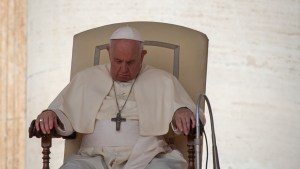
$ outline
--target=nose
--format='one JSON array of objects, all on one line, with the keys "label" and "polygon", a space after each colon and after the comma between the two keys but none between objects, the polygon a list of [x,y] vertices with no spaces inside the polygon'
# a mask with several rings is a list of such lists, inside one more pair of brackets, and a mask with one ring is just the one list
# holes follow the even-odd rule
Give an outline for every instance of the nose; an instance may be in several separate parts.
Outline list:
[{"label": "nose", "polygon": [[128,67],[127,63],[122,63],[121,68],[121,72],[127,72],[128,68]]}]

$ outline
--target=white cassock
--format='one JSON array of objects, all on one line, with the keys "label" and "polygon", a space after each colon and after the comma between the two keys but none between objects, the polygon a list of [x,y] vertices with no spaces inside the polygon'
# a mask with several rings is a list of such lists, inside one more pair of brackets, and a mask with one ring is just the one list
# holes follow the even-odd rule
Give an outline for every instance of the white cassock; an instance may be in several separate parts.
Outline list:
[{"label": "white cassock", "polygon": [[[50,105],[48,108],[54,110],[64,125],[64,130],[56,129],[61,134],[68,135],[75,131],[84,134],[80,149],[78,154],[91,156],[102,155],[106,164],[110,168],[116,168],[124,165],[124,169],[145,168],[150,161],[158,154],[162,152],[172,152],[161,136],[168,132],[170,123],[174,113],[179,107],[187,107],[194,112],[196,106],[174,76],[168,73],[150,66],[144,65],[135,83],[125,106],[121,113],[122,117],[126,118],[126,122],[121,122],[121,131],[116,131],[116,123],[111,121],[118,111],[113,88],[113,81],[110,75],[110,65],[106,64],[92,67],[78,73]],[[133,81],[128,82],[115,82],[115,87],[119,108],[121,109],[129,93]],[[204,121],[204,115],[201,120]]]}]

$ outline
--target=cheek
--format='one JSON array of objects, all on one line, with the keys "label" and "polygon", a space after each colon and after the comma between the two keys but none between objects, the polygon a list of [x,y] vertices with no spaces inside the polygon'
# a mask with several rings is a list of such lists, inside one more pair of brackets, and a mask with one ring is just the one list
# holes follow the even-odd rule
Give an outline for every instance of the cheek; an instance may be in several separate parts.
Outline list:
[{"label": "cheek", "polygon": [[111,65],[111,69],[112,67],[115,71],[119,69],[120,65],[121,64],[113,63]]},{"label": "cheek", "polygon": [[114,75],[116,75],[118,71],[119,67],[117,64],[111,64],[111,73]]},{"label": "cheek", "polygon": [[137,65],[133,67],[132,66],[130,70],[131,74],[135,76],[139,71],[140,70],[140,66],[138,65]]}]

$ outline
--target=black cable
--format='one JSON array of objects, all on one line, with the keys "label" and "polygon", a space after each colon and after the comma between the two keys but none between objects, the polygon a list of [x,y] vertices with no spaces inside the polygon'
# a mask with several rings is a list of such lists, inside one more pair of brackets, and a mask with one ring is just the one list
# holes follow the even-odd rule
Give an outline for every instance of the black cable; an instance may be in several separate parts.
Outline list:
[{"label": "black cable", "polygon": [[213,148],[212,146],[213,156],[213,168],[216,169],[220,169],[220,165],[219,162],[217,146],[215,133],[214,124],[212,109],[210,103],[210,102],[207,96],[205,95],[203,95],[203,96],[206,101],[208,108],[210,117],[211,129],[212,133],[211,131],[212,137],[212,142]]},{"label": "black cable", "polygon": [[203,128],[204,137],[205,135],[206,147],[206,169],[207,169],[208,159],[208,143],[206,133],[204,129]]},{"label": "black cable", "polygon": [[[205,99],[204,103],[205,105],[205,100],[208,107],[210,119],[211,127],[212,141],[212,145],[213,163],[213,168],[216,169],[220,169],[219,159],[218,156],[218,152],[217,148],[215,132],[214,128],[214,124],[212,111],[210,103],[208,98],[205,94],[201,94],[198,99],[197,103],[196,112],[196,117],[200,119],[200,118],[199,117],[199,109],[202,97]],[[202,123],[201,120],[200,121],[200,131],[198,131],[198,127],[197,126],[197,131],[198,132],[202,135],[201,131],[203,126],[203,131],[205,135],[206,142],[207,154],[206,165],[206,169],[207,169],[208,154],[208,150],[207,137]],[[197,132],[197,134],[197,139],[199,134]],[[198,120],[197,123],[198,125]]]}]

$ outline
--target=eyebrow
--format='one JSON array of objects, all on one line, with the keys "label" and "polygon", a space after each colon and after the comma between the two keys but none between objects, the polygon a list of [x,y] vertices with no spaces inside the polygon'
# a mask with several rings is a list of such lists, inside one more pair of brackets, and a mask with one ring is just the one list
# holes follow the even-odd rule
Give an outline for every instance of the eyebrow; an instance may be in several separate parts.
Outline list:
[{"label": "eyebrow", "polygon": [[123,61],[127,63],[134,62],[136,61],[136,59],[132,59],[127,61],[117,58],[114,58],[115,61],[122,61],[123,63]]}]

